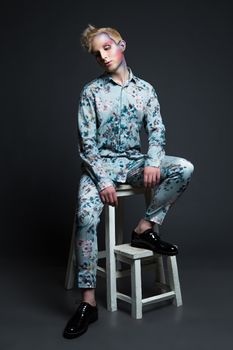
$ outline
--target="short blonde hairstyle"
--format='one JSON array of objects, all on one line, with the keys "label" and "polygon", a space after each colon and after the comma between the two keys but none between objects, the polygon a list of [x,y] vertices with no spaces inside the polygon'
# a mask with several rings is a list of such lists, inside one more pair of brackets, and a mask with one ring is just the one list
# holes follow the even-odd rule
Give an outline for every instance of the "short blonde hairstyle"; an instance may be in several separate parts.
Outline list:
[{"label": "short blonde hairstyle", "polygon": [[88,24],[88,27],[82,32],[80,40],[81,44],[82,47],[90,53],[91,53],[92,49],[92,43],[93,37],[101,33],[105,33],[105,34],[109,35],[109,37],[117,43],[119,43],[120,40],[123,40],[119,32],[114,28],[108,27],[104,27],[98,28],[90,24]]}]

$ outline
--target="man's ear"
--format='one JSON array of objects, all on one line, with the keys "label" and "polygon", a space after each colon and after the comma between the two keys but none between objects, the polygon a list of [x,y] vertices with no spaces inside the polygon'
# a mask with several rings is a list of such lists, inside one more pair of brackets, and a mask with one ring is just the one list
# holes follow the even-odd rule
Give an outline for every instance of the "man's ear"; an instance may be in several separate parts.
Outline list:
[{"label": "man's ear", "polygon": [[120,40],[119,45],[121,47],[122,51],[125,51],[126,47],[126,43],[125,40]]}]

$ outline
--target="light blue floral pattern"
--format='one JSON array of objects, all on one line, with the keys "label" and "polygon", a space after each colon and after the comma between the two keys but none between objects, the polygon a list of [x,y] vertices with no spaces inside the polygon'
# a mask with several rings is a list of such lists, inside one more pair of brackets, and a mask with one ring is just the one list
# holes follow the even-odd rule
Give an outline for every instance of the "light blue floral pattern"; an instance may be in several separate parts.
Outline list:
[{"label": "light blue floral pattern", "polygon": [[[135,76],[128,66],[129,78],[122,87],[112,79],[111,75],[105,72],[95,79],[85,85],[82,90],[80,96],[78,115],[78,143],[79,153],[82,160],[82,167],[86,169],[96,184],[99,191],[111,185],[115,181],[124,183],[126,179],[130,160],[145,159],[145,166],[154,166],[159,167],[162,159],[165,154],[164,148],[165,142],[165,129],[160,112],[160,107],[155,89],[151,84]],[[141,152],[140,131],[143,126],[148,135],[148,150],[146,155]]]},{"label": "light blue floral pattern", "polygon": [[[96,288],[96,273],[98,258],[97,233],[97,228],[104,205],[101,201],[97,187],[90,176],[84,171],[81,176],[77,198],[76,215],[76,246],[77,268],[77,279],[79,288]],[[180,157],[165,155],[162,160],[160,168],[161,176],[160,183],[153,188],[151,202],[142,216],[146,219],[162,225],[164,219],[167,213],[170,208],[186,189],[190,182],[194,167],[190,161]],[[143,178],[144,160],[136,160],[131,162],[131,168],[127,176],[126,182],[134,187],[143,187]],[[114,186],[117,187],[118,183],[114,183]]]},{"label": "light blue floral pattern", "polygon": [[[135,187],[140,187],[144,186],[143,171],[145,166],[153,166],[160,167],[161,181],[153,188],[151,202],[141,217],[161,225],[169,209],[186,189],[190,181],[194,168],[190,161],[180,157],[165,155],[165,128],[161,118],[159,102],[154,87],[149,83],[135,76],[128,66],[129,78],[123,86],[115,82],[110,75],[106,72],[83,87],[80,96],[78,115],[78,144],[79,152],[82,162],[82,172],[77,193],[76,204],[76,230],[75,234],[76,250],[77,282],[79,288],[96,288],[96,274],[98,257],[97,234],[97,228],[104,205],[99,194],[101,190],[109,186],[117,187],[118,183],[127,183]],[[143,126],[148,134],[148,150],[146,154],[141,153],[140,131]]]}]

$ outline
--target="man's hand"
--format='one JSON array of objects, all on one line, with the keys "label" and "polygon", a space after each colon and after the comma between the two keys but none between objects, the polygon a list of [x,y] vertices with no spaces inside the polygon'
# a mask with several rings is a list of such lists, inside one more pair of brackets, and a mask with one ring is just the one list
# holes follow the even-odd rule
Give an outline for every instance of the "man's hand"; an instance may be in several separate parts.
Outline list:
[{"label": "man's hand", "polygon": [[160,182],[160,169],[159,167],[155,167],[148,166],[144,167],[144,186],[147,188],[151,188],[153,187]]},{"label": "man's hand", "polygon": [[117,206],[118,204],[118,202],[115,188],[112,186],[110,186],[100,191],[100,195],[102,202],[113,206]]}]

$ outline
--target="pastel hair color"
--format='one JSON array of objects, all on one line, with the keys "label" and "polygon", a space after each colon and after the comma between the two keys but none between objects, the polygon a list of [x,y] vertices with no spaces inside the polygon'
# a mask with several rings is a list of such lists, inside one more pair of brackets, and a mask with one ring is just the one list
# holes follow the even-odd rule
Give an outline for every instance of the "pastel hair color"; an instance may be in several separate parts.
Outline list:
[{"label": "pastel hair color", "polygon": [[113,40],[117,43],[119,43],[120,40],[123,40],[119,32],[114,28],[108,27],[104,27],[98,28],[90,24],[88,24],[88,25],[84,31],[82,33],[80,38],[81,46],[90,53],[91,53],[92,49],[92,41],[93,37],[101,33],[105,33],[106,34]]}]

